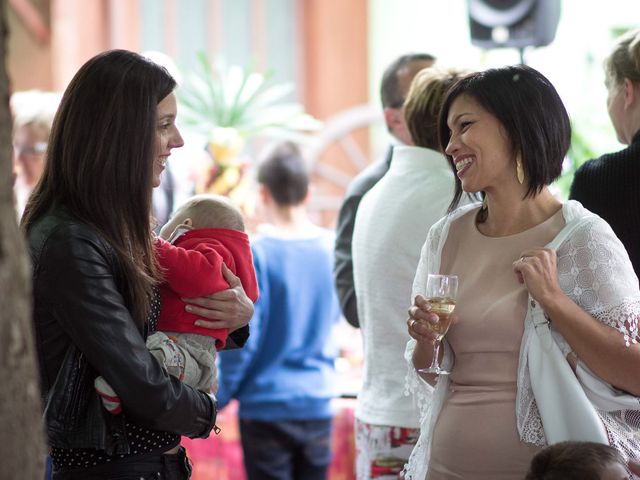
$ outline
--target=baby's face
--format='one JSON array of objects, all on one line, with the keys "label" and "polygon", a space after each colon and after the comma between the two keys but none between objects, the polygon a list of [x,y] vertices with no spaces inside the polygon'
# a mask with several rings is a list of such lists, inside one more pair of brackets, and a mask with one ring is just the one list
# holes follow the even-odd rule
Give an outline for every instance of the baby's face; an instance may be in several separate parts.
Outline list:
[{"label": "baby's face", "polygon": [[632,477],[628,474],[626,469],[623,465],[618,462],[612,462],[605,466],[602,471],[600,478],[600,480],[630,480]]}]

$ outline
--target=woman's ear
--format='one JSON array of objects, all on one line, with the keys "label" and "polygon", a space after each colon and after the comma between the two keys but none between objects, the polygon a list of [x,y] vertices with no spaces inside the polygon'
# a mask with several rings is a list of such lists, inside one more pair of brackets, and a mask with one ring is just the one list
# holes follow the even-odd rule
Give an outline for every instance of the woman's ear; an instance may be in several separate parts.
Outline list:
[{"label": "woman's ear", "polygon": [[640,93],[638,90],[640,90],[640,83],[636,85],[635,83],[628,78],[624,78],[622,86],[624,90],[624,108],[627,109],[634,105],[634,103],[638,101],[638,96]]}]

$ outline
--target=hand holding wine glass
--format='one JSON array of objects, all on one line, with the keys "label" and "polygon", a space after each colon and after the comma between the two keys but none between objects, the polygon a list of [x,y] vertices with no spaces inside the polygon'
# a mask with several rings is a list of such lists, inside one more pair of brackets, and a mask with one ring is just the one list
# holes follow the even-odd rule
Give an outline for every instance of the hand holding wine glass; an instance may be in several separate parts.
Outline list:
[{"label": "hand holding wine glass", "polygon": [[458,282],[458,277],[454,275],[446,275],[428,274],[427,283],[425,295],[431,306],[431,313],[438,315],[438,322],[429,324],[430,328],[436,333],[436,339],[434,345],[433,360],[429,367],[417,370],[422,373],[428,373],[440,375],[445,375],[451,373],[440,367],[438,356],[442,338],[446,335],[452,320],[451,315],[455,307],[455,299],[457,294]]}]

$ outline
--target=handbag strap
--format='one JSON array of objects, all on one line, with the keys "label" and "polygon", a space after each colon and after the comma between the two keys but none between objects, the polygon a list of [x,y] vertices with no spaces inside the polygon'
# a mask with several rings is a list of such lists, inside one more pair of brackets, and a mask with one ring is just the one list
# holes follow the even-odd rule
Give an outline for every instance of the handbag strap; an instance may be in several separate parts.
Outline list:
[{"label": "handbag strap", "polygon": [[[529,294],[529,301],[531,308],[533,325],[544,349],[547,351],[551,348],[553,340],[549,327],[550,320],[534,299]],[[569,221],[554,238],[552,241],[547,244],[547,248],[555,250],[580,226],[591,220],[596,215],[591,214]]]},{"label": "handbag strap", "polygon": [[588,222],[597,216],[593,214],[588,214],[582,217],[574,219],[568,222],[554,238],[552,241],[547,244],[547,247],[556,250],[573,232],[576,228]]},{"label": "handbag strap", "polygon": [[[543,310],[529,294],[531,318],[541,352],[537,356],[535,346],[530,352],[530,362],[536,357],[535,366],[530,363],[530,374],[535,375],[537,380],[531,377],[532,385],[549,444],[565,440],[588,440],[608,444],[607,432],[593,407],[555,342],[549,327],[550,321]],[[580,226],[592,219],[595,215],[588,215],[568,222],[565,226],[547,246],[555,250]]]}]

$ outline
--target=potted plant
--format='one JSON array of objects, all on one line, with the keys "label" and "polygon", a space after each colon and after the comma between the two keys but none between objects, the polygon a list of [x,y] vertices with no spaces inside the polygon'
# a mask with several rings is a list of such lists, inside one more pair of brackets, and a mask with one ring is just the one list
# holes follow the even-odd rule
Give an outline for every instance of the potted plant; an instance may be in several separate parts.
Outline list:
[{"label": "potted plant", "polygon": [[273,70],[263,73],[233,65],[227,66],[221,62],[213,66],[204,53],[199,53],[196,69],[186,74],[183,82],[176,93],[181,106],[181,117],[184,122],[206,137],[208,151],[212,159],[198,186],[198,191],[227,195],[242,205],[249,185],[246,173],[252,164],[242,153],[248,140],[257,136],[282,138],[303,142],[306,132],[318,130],[320,122],[304,112],[303,107],[298,103],[285,100],[294,88],[293,84],[275,82]]}]

